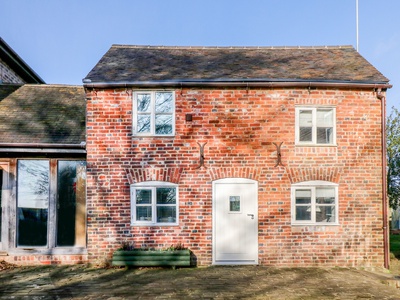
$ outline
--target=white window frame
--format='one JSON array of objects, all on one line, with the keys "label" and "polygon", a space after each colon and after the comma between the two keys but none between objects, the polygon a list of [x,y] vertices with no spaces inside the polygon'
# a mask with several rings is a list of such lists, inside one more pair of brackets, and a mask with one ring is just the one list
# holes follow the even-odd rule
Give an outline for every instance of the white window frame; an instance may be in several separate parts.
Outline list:
[{"label": "white window frame", "polygon": [[[130,188],[131,200],[131,225],[138,226],[174,226],[179,225],[179,192],[178,185],[173,183],[160,181],[148,181],[139,183],[131,184]],[[176,207],[176,215],[175,222],[157,222],[157,206],[156,192],[157,188],[175,188],[176,194],[176,201],[175,205],[171,204],[163,204],[160,206],[171,206]],[[152,190],[152,203],[148,206],[151,206],[152,212],[152,220],[137,220],[136,215],[136,191],[139,189],[147,189]]]},{"label": "white window frame", "polygon": [[[133,115],[132,132],[134,136],[161,136],[159,137],[168,136],[175,136],[175,91],[171,90],[141,90],[133,92],[132,109]],[[172,106],[173,108],[171,113],[161,113],[164,115],[170,114],[172,118],[172,132],[168,134],[156,134],[155,131],[156,130],[155,125],[156,114],[155,107],[155,103],[156,93],[172,93]],[[150,132],[141,133],[137,131],[137,123],[139,114],[137,108],[137,99],[139,94],[150,94],[151,98],[150,107]]]},{"label": "white window frame", "polygon": [[[338,217],[339,213],[339,205],[338,188],[338,184],[326,181],[307,181],[294,184],[291,187],[291,225],[317,225],[322,226],[339,225]],[[335,220],[332,222],[316,222],[316,206],[317,208],[316,199],[316,188],[334,188],[335,192],[335,204],[334,202],[335,210]],[[311,189],[311,220],[296,220],[296,190],[302,190],[305,189]]]},{"label": "white window frame", "polygon": [[[331,106],[299,106],[295,108],[295,145],[320,146],[336,146],[336,108]],[[317,110],[332,110],[333,114],[333,122],[332,143],[317,143]],[[300,111],[304,111],[302,110],[307,110],[312,112],[312,141],[300,141]]]}]

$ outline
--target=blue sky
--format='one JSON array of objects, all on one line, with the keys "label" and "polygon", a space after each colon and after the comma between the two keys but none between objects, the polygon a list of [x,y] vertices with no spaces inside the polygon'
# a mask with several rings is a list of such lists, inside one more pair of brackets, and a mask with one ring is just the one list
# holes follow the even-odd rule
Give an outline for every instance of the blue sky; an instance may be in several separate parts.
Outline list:
[{"label": "blue sky", "polygon": [[[82,84],[82,80],[112,44],[190,46],[313,46],[356,45],[356,0],[153,0],[0,0],[0,35],[47,83]],[[400,0],[359,0],[359,52],[391,81],[394,86],[388,93],[388,110],[392,106],[400,107]]]}]

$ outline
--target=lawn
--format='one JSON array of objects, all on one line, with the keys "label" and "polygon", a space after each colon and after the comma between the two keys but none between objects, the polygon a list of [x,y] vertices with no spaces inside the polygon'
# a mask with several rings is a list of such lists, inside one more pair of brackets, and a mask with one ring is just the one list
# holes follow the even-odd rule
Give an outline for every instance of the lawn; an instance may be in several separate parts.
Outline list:
[{"label": "lawn", "polygon": [[398,259],[400,259],[400,235],[396,234],[397,235],[391,234],[390,237],[390,252]]}]

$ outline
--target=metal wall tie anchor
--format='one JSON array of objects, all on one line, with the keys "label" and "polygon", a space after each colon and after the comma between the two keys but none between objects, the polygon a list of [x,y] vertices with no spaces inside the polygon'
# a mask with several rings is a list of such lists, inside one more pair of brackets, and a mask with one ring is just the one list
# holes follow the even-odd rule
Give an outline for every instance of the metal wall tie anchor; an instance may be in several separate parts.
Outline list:
[{"label": "metal wall tie anchor", "polygon": [[199,169],[203,166],[204,167],[205,167],[204,164],[204,148],[207,143],[206,141],[202,146],[199,142],[196,143],[199,145],[200,149],[200,157],[199,166],[196,168]]},{"label": "metal wall tie anchor", "polygon": [[283,143],[282,141],[279,145],[279,146],[274,142],[272,143],[276,146],[277,152],[277,161],[274,167],[277,167],[279,165],[284,166],[281,159],[281,147]]}]

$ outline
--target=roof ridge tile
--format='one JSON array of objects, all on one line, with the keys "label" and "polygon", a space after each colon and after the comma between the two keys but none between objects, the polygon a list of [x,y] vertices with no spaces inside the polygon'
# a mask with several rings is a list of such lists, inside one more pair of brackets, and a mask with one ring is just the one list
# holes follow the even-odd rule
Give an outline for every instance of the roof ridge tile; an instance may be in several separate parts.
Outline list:
[{"label": "roof ridge tile", "polygon": [[121,48],[144,49],[183,49],[181,50],[188,49],[202,49],[206,50],[211,49],[209,50],[216,49],[214,50],[229,49],[247,50],[258,49],[272,50],[293,49],[342,49],[347,48],[354,49],[353,45],[332,45],[310,46],[305,45],[293,46],[177,46],[169,45],[171,46],[165,45],[139,45],[117,44],[113,44],[112,47],[117,48]]}]

